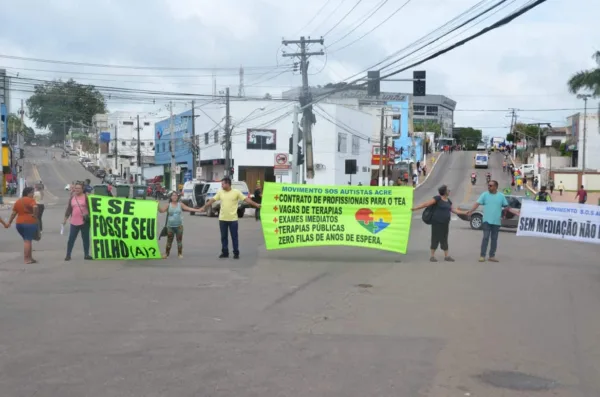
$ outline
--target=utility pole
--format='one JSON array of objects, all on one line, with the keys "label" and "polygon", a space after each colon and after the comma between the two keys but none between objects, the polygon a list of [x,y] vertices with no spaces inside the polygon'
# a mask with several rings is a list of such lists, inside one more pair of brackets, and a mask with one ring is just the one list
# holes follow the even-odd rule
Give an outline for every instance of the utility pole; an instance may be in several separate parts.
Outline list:
[{"label": "utility pole", "polygon": [[580,94],[576,97],[584,100],[584,114],[583,129],[582,160],[582,186],[586,186],[585,180],[586,170],[586,152],[587,130],[587,102],[591,95],[587,94]]},{"label": "utility pole", "polygon": [[308,65],[309,67],[308,57],[315,55],[325,55],[322,50],[314,52],[307,52],[307,44],[324,44],[324,39],[307,39],[303,36],[298,40],[282,40],[282,45],[297,44],[300,46],[300,52],[288,54],[284,52],[283,57],[298,57],[300,60],[300,68],[302,75],[302,94],[300,98],[300,103],[303,108],[303,116],[302,120],[303,124],[303,144],[306,169],[306,176],[309,180],[314,178],[314,166],[312,136],[312,126],[316,120],[311,106],[305,106],[313,101],[308,84]]},{"label": "utility pole", "polygon": [[114,148],[115,168],[113,174],[116,172],[118,172],[118,120],[115,125],[115,131]]},{"label": "utility pole", "polygon": [[232,178],[231,169],[232,168],[231,161],[231,145],[232,147],[231,138],[230,111],[230,96],[229,87],[227,87],[225,96],[226,104],[225,129],[225,152],[226,150],[225,157],[225,176]]},{"label": "utility pole", "polygon": [[141,148],[140,135],[140,119],[138,114],[137,116],[137,155],[138,177],[138,183],[141,184],[142,180],[143,171],[142,162]]},{"label": "utility pole", "polygon": [[531,123],[527,125],[530,125],[537,126],[538,131],[537,136],[537,161],[538,175],[542,176],[541,175],[541,145],[542,147],[541,138],[541,126],[543,125],[547,125],[550,129],[552,124],[548,123]]},{"label": "utility pole", "polygon": [[177,188],[176,162],[175,153],[175,138],[174,131],[173,108],[173,104],[171,100],[169,104],[170,112],[170,128],[169,126],[170,134],[170,142],[171,164],[171,190],[176,192]]},{"label": "utility pole", "polygon": [[510,133],[513,137],[513,147],[514,145],[513,152],[513,158],[517,157],[516,156],[516,147],[517,145],[515,128],[517,119],[517,113],[516,113],[518,109],[512,108],[508,110],[512,111],[511,112],[511,120]]},{"label": "utility pole", "polygon": [[299,158],[300,156],[298,144],[299,140],[299,120],[298,120],[300,109],[299,111],[299,106],[294,106],[293,119],[293,128],[292,143],[293,155],[294,157],[292,163],[292,184],[298,184],[300,180],[300,171]]},{"label": "utility pole", "polygon": [[191,136],[192,160],[192,180],[195,180],[197,176],[196,167],[197,169],[197,160],[199,160],[200,152],[200,145],[196,145],[195,122],[195,102],[193,99],[191,102],[191,117],[192,121]]},{"label": "utility pole", "polygon": [[[3,153],[3,145],[2,140],[4,136],[4,122],[0,122],[0,204],[3,204],[3,198],[5,186],[5,180],[3,162],[4,164]],[[4,104],[0,102],[0,105]],[[7,140],[7,145],[8,143],[8,138]]]},{"label": "utility pole", "polygon": [[378,184],[379,186],[383,186],[383,156],[384,134],[384,114],[385,110],[383,106],[381,109],[380,131],[379,144],[379,163]]},{"label": "utility pole", "polygon": [[239,82],[238,97],[243,97],[245,96],[244,77],[244,70],[243,66],[240,66],[239,73]]}]

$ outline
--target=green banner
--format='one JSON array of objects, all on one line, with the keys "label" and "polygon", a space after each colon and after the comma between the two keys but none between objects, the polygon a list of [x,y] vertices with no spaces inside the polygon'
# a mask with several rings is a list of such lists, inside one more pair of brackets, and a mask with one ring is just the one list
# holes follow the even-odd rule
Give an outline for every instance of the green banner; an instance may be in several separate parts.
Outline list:
[{"label": "green banner", "polygon": [[154,201],[139,200],[93,195],[89,195],[91,239],[91,249],[93,258],[99,260],[161,259],[157,236],[157,217],[158,203]]},{"label": "green banner", "polygon": [[331,246],[335,245],[354,246],[406,253],[412,216],[413,187],[326,186],[265,183],[262,199],[261,220],[267,250],[314,246]]}]

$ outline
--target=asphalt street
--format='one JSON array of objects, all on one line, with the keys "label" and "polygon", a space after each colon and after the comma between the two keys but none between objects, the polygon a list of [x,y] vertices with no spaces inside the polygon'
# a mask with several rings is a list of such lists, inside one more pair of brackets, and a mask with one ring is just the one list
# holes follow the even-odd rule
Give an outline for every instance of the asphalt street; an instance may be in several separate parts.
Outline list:
[{"label": "asphalt street", "polygon": [[[477,263],[481,232],[471,230],[467,222],[456,219],[451,222],[450,247],[456,263],[429,263],[429,228],[414,214],[408,255],[345,247],[265,251],[260,225],[250,216],[240,221],[242,259],[218,260],[219,248],[217,220],[203,216],[185,217],[184,258],[142,262],[82,261],[81,242],[77,243],[72,262],[64,262],[66,237],[58,232],[66,195],[61,189],[71,180],[84,178],[87,172],[74,161],[38,159],[37,171],[56,201],[45,213],[43,239],[33,247],[39,264],[22,265],[21,241],[14,230],[0,231],[0,395],[48,397],[177,396],[419,396],[442,397],[465,396],[560,396],[593,397],[600,395],[600,275],[597,246],[550,240],[516,237],[514,230],[501,232],[496,263]],[[486,187],[484,169],[475,187],[470,182],[474,153],[458,152],[442,156],[430,178],[414,192],[416,203],[434,196],[440,184],[448,184],[455,205],[471,204]],[[509,177],[501,172],[501,156],[494,154],[491,173],[504,189]]]}]

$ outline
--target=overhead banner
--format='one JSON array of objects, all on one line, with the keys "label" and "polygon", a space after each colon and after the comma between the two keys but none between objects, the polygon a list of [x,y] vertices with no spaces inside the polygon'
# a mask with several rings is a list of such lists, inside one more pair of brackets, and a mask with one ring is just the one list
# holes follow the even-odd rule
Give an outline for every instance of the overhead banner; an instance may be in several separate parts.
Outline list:
[{"label": "overhead banner", "polygon": [[157,217],[158,203],[154,201],[139,200],[93,195],[89,196],[91,240],[91,249],[93,258],[99,260],[161,259],[157,236]]},{"label": "overhead banner", "polygon": [[327,186],[326,186],[265,183],[262,197],[261,220],[267,250],[316,246],[354,246],[406,253],[409,238],[412,215],[411,211],[414,191],[412,187]]},{"label": "overhead banner", "polygon": [[517,232],[517,236],[527,236],[557,239],[600,244],[600,207],[591,205],[570,203],[540,202],[529,200],[523,200]]}]

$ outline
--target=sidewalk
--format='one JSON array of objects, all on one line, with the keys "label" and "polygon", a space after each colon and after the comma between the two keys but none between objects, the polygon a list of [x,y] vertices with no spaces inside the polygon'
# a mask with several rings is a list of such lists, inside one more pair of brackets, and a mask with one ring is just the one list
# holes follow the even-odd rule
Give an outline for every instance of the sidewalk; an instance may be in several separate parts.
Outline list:
[{"label": "sidewalk", "polygon": [[[561,197],[560,193],[555,190],[551,196],[553,202],[574,203],[578,203],[578,199],[575,199],[576,192],[563,192],[563,195]],[[600,192],[588,192],[588,198],[586,204],[593,205],[598,205],[600,198]]]},{"label": "sidewalk", "polygon": [[439,159],[444,153],[445,152],[434,152],[436,153],[432,153],[427,156],[427,174],[423,179],[419,178],[419,182],[415,188],[416,189],[417,189],[426,182],[433,172],[437,164]]}]

